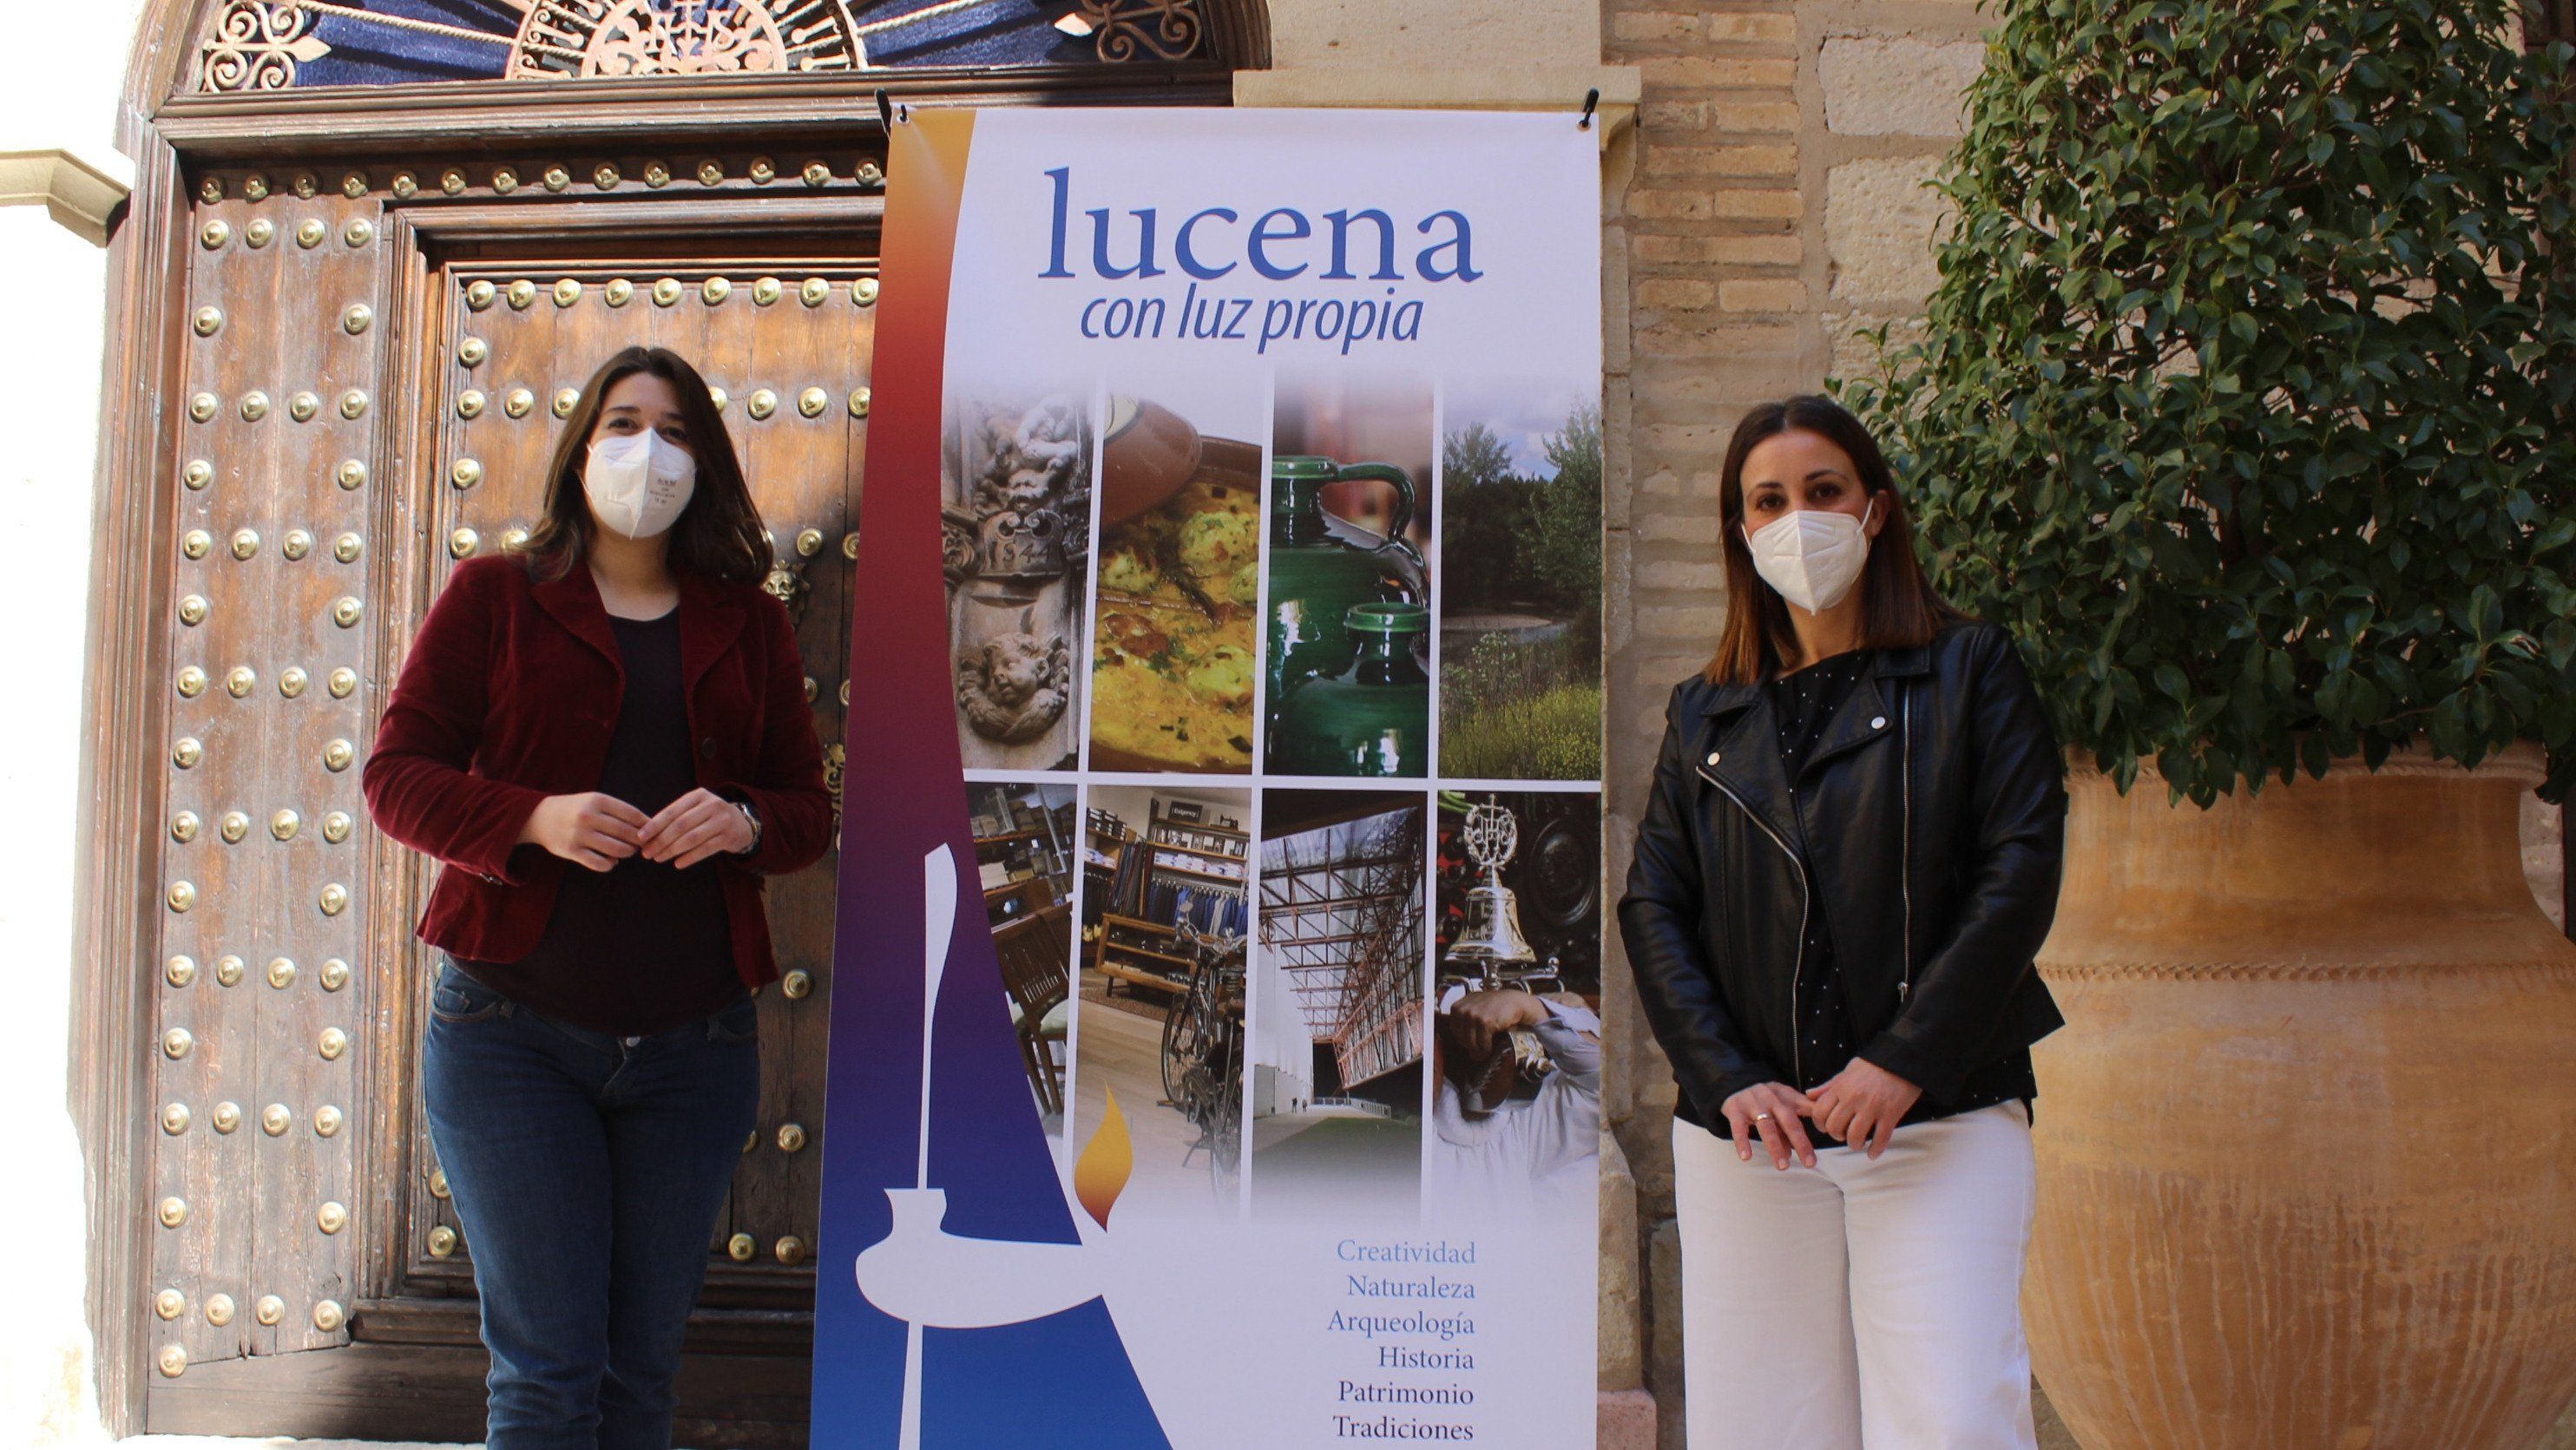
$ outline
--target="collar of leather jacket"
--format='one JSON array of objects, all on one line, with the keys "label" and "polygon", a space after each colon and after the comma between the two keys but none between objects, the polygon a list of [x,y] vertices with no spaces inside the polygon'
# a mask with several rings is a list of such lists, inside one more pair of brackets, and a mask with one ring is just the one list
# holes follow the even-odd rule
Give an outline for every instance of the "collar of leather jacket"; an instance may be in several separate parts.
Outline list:
[{"label": "collar of leather jacket", "polygon": [[[1875,679],[1920,676],[1931,672],[1931,646],[1921,645],[1877,652],[1854,689]],[[1760,697],[1760,686],[1753,684],[1730,684],[1709,685],[1707,699],[1702,703],[1701,713],[1706,716],[1716,716],[1744,708]]]},{"label": "collar of leather jacket", "polygon": [[[1777,754],[1775,714],[1759,685],[1712,685],[1699,713],[1705,718],[1690,761],[1699,777],[1725,789],[1785,844],[1804,837],[1790,805],[1791,785]],[[1894,735],[1887,697],[1879,682],[1932,674],[1930,645],[1878,650],[1830,719],[1805,767],[1811,772],[1829,760],[1885,735]]]}]

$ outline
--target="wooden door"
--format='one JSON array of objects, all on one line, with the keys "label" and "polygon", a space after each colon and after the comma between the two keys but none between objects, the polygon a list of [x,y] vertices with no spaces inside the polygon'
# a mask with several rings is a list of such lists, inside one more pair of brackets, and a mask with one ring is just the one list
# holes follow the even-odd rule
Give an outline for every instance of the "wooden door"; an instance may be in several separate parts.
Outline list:
[{"label": "wooden door", "polygon": [[154,1364],[167,1383],[206,1363],[342,1344],[362,1280],[366,1066],[379,995],[369,952],[369,832],[357,777],[374,706],[375,439],[384,424],[385,270],[375,206],[335,195],[275,196],[270,184],[207,180],[189,230],[183,408],[177,465],[160,495],[178,519],[160,880],[163,884],[154,1005],[157,1134],[147,1170],[154,1200]]},{"label": "wooden door", "polygon": [[[435,952],[411,936],[437,867],[372,831],[356,769],[419,620],[458,559],[515,543],[542,507],[542,468],[577,390],[606,355],[631,342],[674,348],[709,379],[779,558],[767,587],[789,603],[836,792],[875,299],[875,161],[843,159],[803,196],[647,198],[612,204],[492,183],[422,188],[415,173],[212,174],[200,185],[186,280],[186,411],[168,502],[178,510],[170,745],[153,1034],[160,1125],[148,1168],[156,1209],[149,1429],[476,1438],[482,1385],[470,1262],[417,1106],[418,1039]],[[762,993],[763,1107],[721,1222],[683,1384],[683,1437],[733,1445],[801,1443],[837,852],[766,892],[783,983]],[[749,159],[708,163],[743,178]]]},{"label": "wooden door", "polygon": [[[415,532],[427,542],[433,576],[442,580],[456,560],[519,541],[542,513],[545,463],[590,371],[615,350],[634,343],[668,348],[691,360],[708,379],[779,557],[767,587],[788,603],[807,668],[807,693],[827,750],[838,750],[849,624],[847,583],[868,400],[867,371],[877,286],[873,266],[852,257],[756,256],[684,264],[590,254],[519,261],[482,257],[437,266],[438,346],[424,394],[435,416],[431,499]],[[749,1143],[715,1241],[709,1304],[730,1307],[805,1307],[812,1297],[806,1258],[815,1239],[834,877],[835,852],[818,865],[770,884],[766,899],[783,983],[761,994],[764,1082],[761,1129]],[[437,1293],[467,1285],[470,1257],[415,1110],[405,1289]],[[427,961],[414,962],[411,990],[426,992]]]}]

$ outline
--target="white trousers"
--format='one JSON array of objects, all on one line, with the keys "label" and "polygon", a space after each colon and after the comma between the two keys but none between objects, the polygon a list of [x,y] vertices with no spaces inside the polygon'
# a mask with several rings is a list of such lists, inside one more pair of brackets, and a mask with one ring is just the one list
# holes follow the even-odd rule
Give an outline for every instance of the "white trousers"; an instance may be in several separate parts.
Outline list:
[{"label": "white trousers", "polygon": [[1676,1119],[1673,1138],[1681,1265],[1687,1443],[1695,1450],[2035,1450],[2028,1355],[2020,1315],[2020,1286],[2035,1207],[2035,1168],[2027,1110],[2018,1100],[1899,1129],[1877,1161],[1849,1147],[1818,1150],[1818,1167],[1777,1170],[1758,1142],[1750,1162],[1738,1160],[1734,1144]]}]

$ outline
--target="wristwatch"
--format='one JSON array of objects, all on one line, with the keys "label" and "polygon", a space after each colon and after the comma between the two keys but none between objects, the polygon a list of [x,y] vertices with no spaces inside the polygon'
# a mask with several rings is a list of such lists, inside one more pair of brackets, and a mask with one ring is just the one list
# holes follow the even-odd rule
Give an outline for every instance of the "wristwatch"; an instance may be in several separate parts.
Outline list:
[{"label": "wristwatch", "polygon": [[760,845],[762,834],[762,822],[757,812],[748,801],[736,800],[731,802],[749,824],[752,831],[752,839],[749,845],[733,853],[737,856],[746,857],[756,854]]}]

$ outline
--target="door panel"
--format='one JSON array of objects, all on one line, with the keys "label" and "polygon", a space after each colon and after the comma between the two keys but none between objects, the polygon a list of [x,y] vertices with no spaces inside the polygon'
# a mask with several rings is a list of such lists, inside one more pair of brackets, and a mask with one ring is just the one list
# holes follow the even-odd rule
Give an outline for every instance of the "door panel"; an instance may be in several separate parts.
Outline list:
[{"label": "door panel", "polygon": [[[874,267],[856,258],[797,254],[692,264],[591,254],[519,261],[481,257],[438,267],[433,289],[441,300],[433,432],[423,529],[438,580],[461,558],[516,542],[542,516],[546,463],[578,391],[599,362],[629,343],[667,347],[693,362],[710,383],[779,559],[768,585],[795,618],[818,730],[827,750],[838,750],[848,629],[846,576],[866,422],[863,411],[874,311]],[[768,918],[784,982],[762,994],[763,1088],[761,1115],[713,1240],[708,1307],[810,1305],[834,883],[836,851],[808,870],[768,882]],[[422,1129],[415,1127],[407,1277],[433,1293],[461,1288],[471,1261]],[[415,972],[415,992],[426,993],[427,954]]]},{"label": "door panel", "polygon": [[175,676],[161,849],[164,908],[155,973],[159,1136],[151,1167],[159,1229],[153,1244],[156,1367],[173,1378],[190,1363],[343,1344],[360,1256],[353,1220],[357,1035],[374,1000],[359,962],[367,924],[356,766],[370,699],[356,687],[365,664],[368,492],[335,483],[340,459],[368,455],[381,415],[383,253],[368,204],[316,196],[258,200],[219,187],[203,193],[190,231],[184,412],[169,499],[178,516],[177,613],[169,625]]}]

